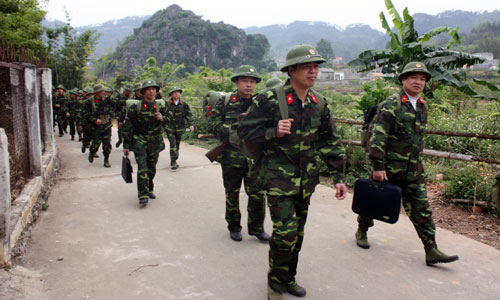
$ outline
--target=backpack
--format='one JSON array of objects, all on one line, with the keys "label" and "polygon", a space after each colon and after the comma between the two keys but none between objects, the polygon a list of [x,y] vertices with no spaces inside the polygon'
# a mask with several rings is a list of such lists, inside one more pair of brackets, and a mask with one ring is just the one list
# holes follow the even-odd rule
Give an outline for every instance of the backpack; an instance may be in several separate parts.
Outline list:
[{"label": "backpack", "polygon": [[[238,117],[238,121],[230,125],[229,132],[229,144],[236,148],[240,150],[243,155],[248,158],[254,160],[258,160],[262,155],[265,149],[261,144],[252,143],[246,142],[239,137],[237,133],[237,129],[239,122],[246,114],[250,108]],[[285,94],[284,89],[284,85],[279,85],[276,89],[276,93],[279,107],[280,111],[280,115],[282,120],[288,119],[288,103]],[[315,97],[321,109],[321,114],[323,114],[324,109],[325,105],[325,101],[321,94],[311,89],[311,91]],[[231,93],[225,94],[225,107],[229,102]]]},{"label": "backpack", "polygon": [[[384,102],[380,103],[372,106],[367,109],[364,114],[364,125],[362,126],[361,135],[361,144],[363,148],[367,151],[368,151],[368,143],[371,138],[373,128],[376,117],[379,113],[380,104]],[[397,104],[396,102],[397,109],[398,111],[401,107],[401,97],[398,95],[396,98]]]}]

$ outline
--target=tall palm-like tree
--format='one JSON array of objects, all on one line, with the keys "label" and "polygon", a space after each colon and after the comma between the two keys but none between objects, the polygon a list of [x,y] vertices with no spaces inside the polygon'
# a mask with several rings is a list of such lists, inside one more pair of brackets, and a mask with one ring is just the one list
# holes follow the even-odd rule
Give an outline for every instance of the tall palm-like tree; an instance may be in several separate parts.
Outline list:
[{"label": "tall palm-like tree", "polygon": [[[451,72],[450,70],[454,70],[479,63],[483,61],[481,58],[462,52],[450,50],[452,46],[461,43],[461,39],[458,33],[459,29],[444,26],[433,29],[423,35],[419,36],[414,27],[414,19],[409,13],[407,8],[404,9],[402,18],[394,6],[391,0],[385,0],[385,4],[389,14],[392,18],[392,22],[396,31],[392,30],[383,12],[379,15],[383,27],[390,37],[390,43],[388,49],[382,50],[367,50],[359,54],[357,58],[349,62],[348,65],[354,67],[359,72],[365,72],[381,66],[383,74],[396,74],[401,72],[403,68],[408,62],[415,61],[420,61],[425,63],[432,76],[432,80],[449,86],[453,86],[468,95],[473,96],[478,96],[476,92],[467,84],[461,81],[459,75]],[[431,46],[428,42],[432,37],[442,33],[448,33],[450,40],[446,47]]]}]

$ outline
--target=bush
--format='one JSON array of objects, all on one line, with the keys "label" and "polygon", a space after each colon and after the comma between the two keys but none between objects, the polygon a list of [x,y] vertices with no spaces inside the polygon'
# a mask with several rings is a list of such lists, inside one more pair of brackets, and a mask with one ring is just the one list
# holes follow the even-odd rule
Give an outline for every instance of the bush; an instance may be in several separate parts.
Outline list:
[{"label": "bush", "polygon": [[[491,202],[491,197],[494,173],[492,168],[482,163],[463,163],[456,163],[455,167],[448,168],[446,185],[444,190],[444,194],[448,200],[455,199],[461,199],[474,200],[474,193],[476,196],[476,201],[482,201]],[[477,188],[476,185],[476,180],[477,182]]]}]

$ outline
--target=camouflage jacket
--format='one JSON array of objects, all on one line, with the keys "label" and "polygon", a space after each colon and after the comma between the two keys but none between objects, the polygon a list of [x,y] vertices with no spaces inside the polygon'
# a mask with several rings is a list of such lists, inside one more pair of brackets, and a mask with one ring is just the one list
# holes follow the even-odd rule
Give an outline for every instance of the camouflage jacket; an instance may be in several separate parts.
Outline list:
[{"label": "camouflage jacket", "polygon": [[115,97],[115,116],[118,121],[118,122],[122,122],[125,120],[126,114],[126,102],[129,98],[130,100],[132,96],[131,94],[129,97],[124,94],[117,94]]},{"label": "camouflage jacket", "polygon": [[[422,154],[424,146],[423,139],[426,131],[427,119],[427,108],[424,101],[420,98],[417,102],[417,112],[413,107],[403,89],[399,94],[392,97],[382,102],[379,106],[368,147],[369,156],[373,163],[374,171],[385,170],[389,179],[401,179],[411,181],[419,181],[423,182],[423,176]],[[401,97],[401,106],[399,110],[397,108],[397,97]]]},{"label": "camouflage jacket", "polygon": [[126,117],[122,131],[124,141],[123,144],[124,149],[143,154],[147,153],[160,152],[165,149],[165,146],[163,138],[163,127],[166,121],[166,109],[162,106],[158,107],[158,112],[162,114],[163,117],[161,121],[157,120],[155,115],[157,108],[155,102],[149,103],[142,99],[139,104],[141,107],[139,111],[136,103],[127,108]]},{"label": "camouflage jacket", "polygon": [[[246,99],[242,98],[236,93],[232,93],[226,106],[225,102],[225,96],[222,96],[216,103],[209,117],[209,126],[214,133],[218,135],[221,141],[229,138],[229,129],[232,124],[237,121],[240,114],[246,112],[252,103],[252,99],[250,98]],[[247,164],[245,156],[237,149],[231,145],[229,143],[217,158],[216,161],[222,164],[228,164],[236,166]]]},{"label": "camouflage jacket", "polygon": [[[56,93],[54,104],[54,112],[57,114],[65,114],[66,101],[66,96],[58,93]],[[56,105],[59,105],[59,107],[56,107]]]},{"label": "camouflage jacket", "polygon": [[238,135],[245,140],[254,143],[260,143],[265,150],[261,160],[256,163],[260,165],[259,174],[270,195],[275,196],[285,196],[298,195],[302,185],[303,197],[310,196],[319,182],[319,168],[318,159],[322,158],[326,163],[330,174],[336,183],[343,182],[343,175],[345,160],[345,150],[341,142],[341,138],[335,131],[335,127],[330,115],[330,111],[325,100],[323,109],[319,107],[318,102],[311,91],[308,92],[304,106],[291,85],[286,85],[284,90],[288,103],[289,118],[293,118],[291,133],[281,138],[276,137],[277,124],[281,116],[275,88],[269,89],[254,97],[254,103],[250,108],[247,115],[240,123],[238,127]]},{"label": "camouflage jacket", "polygon": [[180,131],[184,131],[189,126],[193,125],[194,120],[188,104],[184,102],[180,99],[178,104],[176,105],[172,99],[167,103],[167,121],[165,129],[166,129],[167,133],[172,132]]},{"label": "camouflage jacket", "polygon": [[[87,120],[92,126],[93,130],[107,130],[112,127],[112,120],[114,116],[114,112],[115,102],[109,97],[105,97],[98,101],[95,97],[91,97],[84,102],[83,111],[83,119]],[[97,119],[101,119],[101,125],[96,124]]]},{"label": "camouflage jacket", "polygon": [[65,109],[64,107],[65,112],[69,113],[70,114],[69,118],[72,120],[76,120],[78,119],[79,105],[78,99],[74,99],[68,98],[65,104]]}]

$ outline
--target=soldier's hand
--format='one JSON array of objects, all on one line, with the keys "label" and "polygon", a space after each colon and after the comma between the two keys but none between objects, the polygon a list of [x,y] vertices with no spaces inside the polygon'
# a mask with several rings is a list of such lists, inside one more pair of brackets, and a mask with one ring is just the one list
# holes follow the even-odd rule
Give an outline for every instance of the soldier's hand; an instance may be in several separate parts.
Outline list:
[{"label": "soldier's hand", "polygon": [[66,113],[66,117],[70,117],[70,114],[68,113]]},{"label": "soldier's hand", "polygon": [[123,122],[118,122],[118,128],[122,128],[123,126]]},{"label": "soldier's hand", "polygon": [[101,125],[102,123],[103,122],[99,119],[97,119],[96,122],[97,125]]},{"label": "soldier's hand", "polygon": [[336,191],[336,195],[335,195],[338,200],[342,200],[346,197],[347,191],[347,189],[344,183],[337,183],[339,184],[335,184]]},{"label": "soldier's hand", "polygon": [[276,133],[276,136],[279,138],[283,137],[286,134],[291,134],[291,127],[293,120],[294,119],[288,119],[286,120],[279,120]]},{"label": "soldier's hand", "polygon": [[373,179],[373,180],[377,181],[382,182],[385,180],[388,180],[387,175],[385,170],[381,171],[374,171],[372,175]]},{"label": "soldier's hand", "polygon": [[83,129],[83,127],[82,126],[78,126],[78,130],[80,133]]},{"label": "soldier's hand", "polygon": [[58,104],[53,105],[57,108],[58,108],[62,107]]},{"label": "soldier's hand", "polygon": [[125,156],[128,156],[129,154],[129,150],[127,149],[123,149],[123,152]]},{"label": "soldier's hand", "polygon": [[162,117],[161,113],[157,112],[155,114],[157,120],[160,121],[161,121],[163,117]]},{"label": "soldier's hand", "polygon": [[194,127],[192,124],[189,128],[192,133],[194,131]]}]

